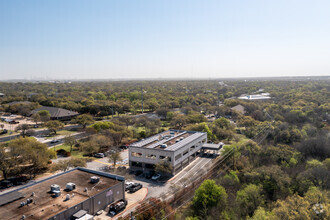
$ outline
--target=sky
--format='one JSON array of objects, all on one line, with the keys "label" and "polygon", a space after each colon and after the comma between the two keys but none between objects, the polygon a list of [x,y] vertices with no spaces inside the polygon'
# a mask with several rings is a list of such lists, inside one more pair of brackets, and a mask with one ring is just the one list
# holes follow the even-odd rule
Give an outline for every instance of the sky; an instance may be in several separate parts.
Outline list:
[{"label": "sky", "polygon": [[0,0],[0,80],[15,79],[92,79],[181,78],[189,79],[196,78],[259,77],[276,76],[330,76],[330,0],[278,0],[274,1],[262,0],[113,0]]}]

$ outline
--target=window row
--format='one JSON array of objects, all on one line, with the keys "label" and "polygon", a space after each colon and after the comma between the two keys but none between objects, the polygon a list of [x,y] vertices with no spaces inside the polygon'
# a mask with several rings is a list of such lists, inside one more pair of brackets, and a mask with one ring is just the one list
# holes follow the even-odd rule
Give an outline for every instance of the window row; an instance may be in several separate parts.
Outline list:
[{"label": "window row", "polygon": [[[157,155],[151,154],[147,154],[146,153],[145,158],[155,160],[157,159]],[[162,160],[168,161],[171,162],[171,157],[169,156],[165,156],[159,155],[159,159]],[[131,152],[131,156],[133,157],[137,157],[142,158],[142,153],[135,152]]]}]

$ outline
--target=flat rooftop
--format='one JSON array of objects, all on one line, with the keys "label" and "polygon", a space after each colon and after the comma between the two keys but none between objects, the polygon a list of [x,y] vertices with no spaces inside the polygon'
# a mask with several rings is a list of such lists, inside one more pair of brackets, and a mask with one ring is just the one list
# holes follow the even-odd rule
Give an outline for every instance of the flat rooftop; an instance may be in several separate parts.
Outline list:
[{"label": "flat rooftop", "polygon": [[[146,148],[151,149],[158,149],[168,151],[175,151],[179,149],[192,141],[205,135],[205,133],[201,132],[194,131],[174,130],[168,130],[150,137],[146,139],[131,144],[132,147]],[[166,147],[163,146],[166,145]]]},{"label": "flat rooftop", "polygon": [[[78,168],[50,177],[35,183],[7,193],[0,196],[0,200],[4,201],[9,197],[12,192],[16,200],[1,206],[0,207],[0,213],[1,219],[20,219],[24,214],[27,219],[47,219],[61,212],[86,200],[90,197],[102,192],[110,187],[123,181],[124,177],[117,176],[118,178],[114,175],[86,169],[82,168]],[[50,186],[55,183],[61,187],[61,194],[58,198],[53,198],[50,192]],[[76,187],[73,191],[67,192],[65,191],[67,182],[75,183]],[[99,177],[99,183],[90,183],[90,177],[95,176]],[[20,208],[21,202],[26,202],[28,198],[32,198],[33,202]],[[70,200],[65,200],[67,194],[70,194]],[[88,188],[87,192],[85,192],[85,188]],[[73,198],[71,195],[74,193]],[[35,196],[32,196],[33,192]]]}]

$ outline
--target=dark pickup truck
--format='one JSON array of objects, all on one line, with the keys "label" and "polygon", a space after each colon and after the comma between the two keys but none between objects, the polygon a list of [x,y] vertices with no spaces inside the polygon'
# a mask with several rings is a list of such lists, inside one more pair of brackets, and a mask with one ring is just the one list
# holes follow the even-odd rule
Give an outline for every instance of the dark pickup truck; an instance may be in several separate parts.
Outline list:
[{"label": "dark pickup truck", "polygon": [[135,183],[131,185],[128,189],[130,193],[136,192],[137,191],[143,187],[142,184],[138,183]]},{"label": "dark pickup truck", "polygon": [[127,200],[122,200],[124,199],[120,200],[110,205],[109,213],[112,217],[113,216],[117,214],[126,208],[127,204]]}]

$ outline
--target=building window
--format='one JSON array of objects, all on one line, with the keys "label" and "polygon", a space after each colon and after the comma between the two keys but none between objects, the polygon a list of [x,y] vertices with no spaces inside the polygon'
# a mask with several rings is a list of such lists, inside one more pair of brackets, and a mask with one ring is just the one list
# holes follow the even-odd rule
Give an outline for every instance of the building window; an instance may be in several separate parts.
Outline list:
[{"label": "building window", "polygon": [[146,154],[146,158],[149,159],[157,160],[155,159],[157,158],[156,155],[150,154]]},{"label": "building window", "polygon": [[206,143],[206,139],[203,139],[202,142],[203,144]]},{"label": "building window", "polygon": [[131,156],[136,157],[142,157],[142,153],[135,152],[131,152]]},{"label": "building window", "polygon": [[175,155],[175,160],[177,160],[181,158],[181,154],[180,154],[176,156]]},{"label": "building window", "polygon": [[161,160],[167,161],[171,162],[171,157],[169,156],[164,156],[160,155],[159,158]]},{"label": "building window", "polygon": [[154,166],[156,165],[152,164],[145,163],[145,167],[149,169],[153,169],[156,167]]},{"label": "building window", "polygon": [[192,152],[195,148],[195,145],[194,145],[190,147],[190,149]]},{"label": "building window", "polygon": [[187,150],[183,152],[183,156],[186,156],[184,155],[188,154],[189,150]]},{"label": "building window", "polygon": [[142,167],[142,163],[138,162],[134,162],[133,160],[132,165],[133,166],[138,167]]}]

